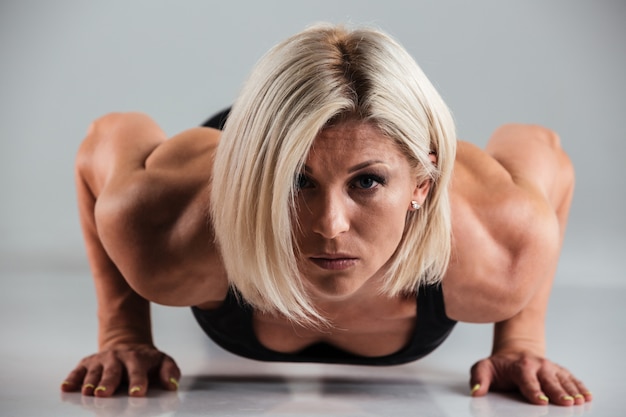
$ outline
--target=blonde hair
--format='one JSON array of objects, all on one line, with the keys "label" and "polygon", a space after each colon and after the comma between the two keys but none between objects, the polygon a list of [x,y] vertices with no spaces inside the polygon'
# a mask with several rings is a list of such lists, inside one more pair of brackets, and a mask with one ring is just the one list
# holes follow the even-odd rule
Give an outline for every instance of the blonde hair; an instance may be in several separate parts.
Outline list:
[{"label": "blonde hair", "polygon": [[[257,64],[238,97],[227,120],[215,158],[211,195],[211,213],[216,236],[230,282],[248,303],[262,312],[279,313],[300,324],[314,324],[326,321],[311,304],[297,267],[298,250],[294,242],[296,178],[317,135],[332,121],[353,118],[371,123],[396,142],[421,174],[417,181],[432,179],[429,196],[420,210],[407,212],[405,233],[391,260],[381,292],[390,296],[416,291],[420,285],[439,283],[446,269],[450,253],[451,232],[448,187],[455,156],[456,138],[452,116],[440,96],[409,54],[388,35],[373,29],[348,30],[342,27],[318,25],[289,38],[271,49]],[[437,164],[431,164],[429,153],[437,154]]]}]

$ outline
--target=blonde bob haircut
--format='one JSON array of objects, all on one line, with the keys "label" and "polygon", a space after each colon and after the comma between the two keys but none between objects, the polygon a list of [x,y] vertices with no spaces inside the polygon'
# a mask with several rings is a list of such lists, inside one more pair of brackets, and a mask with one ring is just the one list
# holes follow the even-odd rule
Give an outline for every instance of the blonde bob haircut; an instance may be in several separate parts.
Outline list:
[{"label": "blonde bob haircut", "polygon": [[[453,120],[449,110],[435,89],[405,49],[387,35],[377,30],[360,28],[352,30],[324,24],[317,25],[287,39],[270,50],[257,64],[235,103],[227,121],[215,156],[211,195],[211,214],[216,237],[230,282],[248,304],[264,313],[279,314],[301,324],[316,325],[327,321],[312,305],[297,267],[298,249],[295,245],[297,178],[318,133],[330,124],[353,118],[372,124],[397,144],[419,173],[418,181],[432,180],[428,198],[418,211],[407,210],[405,231],[397,250],[388,262],[381,293],[390,296],[416,292],[420,285],[439,283],[447,267],[450,253],[451,233],[448,187],[455,156],[456,138]],[[437,156],[437,164],[428,160],[431,153]]]}]

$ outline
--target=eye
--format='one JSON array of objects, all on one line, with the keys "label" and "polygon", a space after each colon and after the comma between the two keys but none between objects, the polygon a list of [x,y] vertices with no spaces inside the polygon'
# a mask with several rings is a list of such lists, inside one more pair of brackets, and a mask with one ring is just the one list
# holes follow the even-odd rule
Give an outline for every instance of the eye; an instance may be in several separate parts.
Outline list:
[{"label": "eye", "polygon": [[296,187],[298,190],[312,187],[313,185],[309,178],[304,174],[299,174],[296,176],[295,183]]},{"label": "eye", "polygon": [[356,188],[367,190],[373,189],[380,185],[385,185],[385,179],[377,175],[370,174],[367,174],[356,177],[352,185]]}]

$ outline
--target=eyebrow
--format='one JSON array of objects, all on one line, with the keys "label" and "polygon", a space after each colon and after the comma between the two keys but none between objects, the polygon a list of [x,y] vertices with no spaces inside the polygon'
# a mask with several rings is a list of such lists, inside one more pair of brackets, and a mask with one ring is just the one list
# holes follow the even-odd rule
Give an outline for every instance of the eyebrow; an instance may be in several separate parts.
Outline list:
[{"label": "eyebrow", "polygon": [[[372,165],[381,164],[387,164],[383,161],[381,160],[368,160],[353,166],[348,169],[348,173],[351,173],[362,169]],[[310,167],[306,165],[304,167],[305,172],[306,172],[310,173],[311,171]]]},{"label": "eyebrow", "polygon": [[384,164],[385,162],[381,160],[369,160],[362,163],[360,163],[350,168],[349,168],[348,172],[351,173],[375,164]]}]

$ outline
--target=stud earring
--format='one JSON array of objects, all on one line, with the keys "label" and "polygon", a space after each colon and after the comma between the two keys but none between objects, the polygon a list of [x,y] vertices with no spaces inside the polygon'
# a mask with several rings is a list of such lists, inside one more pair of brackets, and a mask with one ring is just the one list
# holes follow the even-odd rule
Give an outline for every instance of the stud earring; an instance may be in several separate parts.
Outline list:
[{"label": "stud earring", "polygon": [[418,203],[417,201],[411,201],[411,208],[415,210],[417,210],[421,207]]}]

